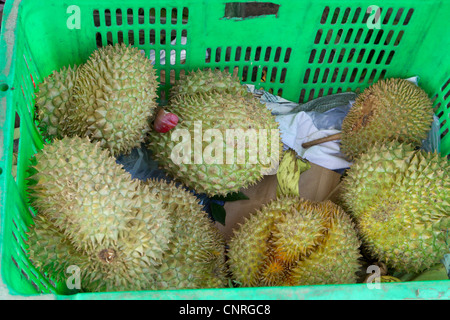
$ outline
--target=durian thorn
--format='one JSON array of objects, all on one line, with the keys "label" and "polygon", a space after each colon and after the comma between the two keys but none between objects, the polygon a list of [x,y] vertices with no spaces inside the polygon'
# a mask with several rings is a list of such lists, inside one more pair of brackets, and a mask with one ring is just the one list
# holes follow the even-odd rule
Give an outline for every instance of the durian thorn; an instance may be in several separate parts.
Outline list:
[{"label": "durian thorn", "polygon": [[342,137],[342,133],[338,133],[325,137],[321,138],[307,142],[303,143],[302,146],[305,149],[315,145],[327,142],[336,140],[340,140]]}]

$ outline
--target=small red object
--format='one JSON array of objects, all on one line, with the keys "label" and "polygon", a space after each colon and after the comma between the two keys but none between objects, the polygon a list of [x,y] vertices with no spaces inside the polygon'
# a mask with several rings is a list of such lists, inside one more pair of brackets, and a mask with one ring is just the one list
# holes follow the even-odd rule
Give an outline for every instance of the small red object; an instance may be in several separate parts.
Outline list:
[{"label": "small red object", "polygon": [[158,113],[154,122],[154,128],[157,132],[164,133],[168,132],[169,131],[175,127],[178,123],[178,116],[172,113],[168,112],[163,109],[160,109]]}]

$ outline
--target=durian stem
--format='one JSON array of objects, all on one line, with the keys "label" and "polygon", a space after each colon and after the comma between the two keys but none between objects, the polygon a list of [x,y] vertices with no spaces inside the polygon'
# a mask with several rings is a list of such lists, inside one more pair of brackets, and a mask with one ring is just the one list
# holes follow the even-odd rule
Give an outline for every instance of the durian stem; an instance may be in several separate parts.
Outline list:
[{"label": "durian stem", "polygon": [[302,147],[306,149],[312,146],[326,142],[337,140],[340,140],[342,136],[342,133],[337,133],[327,137],[321,138],[307,142],[302,144]]}]

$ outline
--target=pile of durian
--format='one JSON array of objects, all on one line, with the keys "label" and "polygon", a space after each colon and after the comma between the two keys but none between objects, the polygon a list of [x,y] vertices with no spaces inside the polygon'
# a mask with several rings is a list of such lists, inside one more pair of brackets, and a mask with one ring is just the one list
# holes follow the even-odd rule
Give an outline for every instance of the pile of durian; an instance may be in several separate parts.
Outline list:
[{"label": "pile of durian", "polygon": [[[64,283],[72,274],[68,272],[72,265],[80,269],[81,292],[95,292],[228,287],[233,286],[274,286],[351,283],[358,282],[364,250],[390,267],[402,271],[422,271],[436,264],[448,248],[448,230],[450,226],[449,164],[446,158],[419,150],[421,140],[426,136],[432,121],[432,105],[423,90],[398,79],[380,81],[364,91],[358,98],[343,124],[342,150],[355,162],[343,178],[343,193],[339,203],[310,201],[294,195],[282,195],[252,214],[237,228],[229,241],[225,240],[192,191],[210,196],[226,195],[255,184],[278,163],[280,155],[274,156],[269,165],[260,161],[240,163],[196,162],[176,162],[171,155],[177,144],[168,132],[155,131],[153,124],[159,107],[156,101],[159,82],[150,60],[135,47],[119,44],[97,49],[83,65],[65,68],[54,72],[41,83],[36,94],[36,115],[40,131],[47,141],[33,159],[28,180],[29,202],[36,214],[27,236],[29,259],[36,267],[53,281]],[[195,148],[195,122],[201,121],[203,130],[213,129],[222,134],[228,129],[263,129],[276,134],[277,148],[282,146],[276,118],[229,73],[216,70],[196,70],[181,77],[171,89],[169,103],[164,109],[179,118],[176,128],[189,133]],[[144,143],[173,182],[151,179],[145,181],[134,179],[116,160],[116,156],[128,153]],[[242,152],[248,158],[250,146],[244,145]],[[264,148],[274,148],[269,137]],[[209,144],[203,139],[201,151]]]}]

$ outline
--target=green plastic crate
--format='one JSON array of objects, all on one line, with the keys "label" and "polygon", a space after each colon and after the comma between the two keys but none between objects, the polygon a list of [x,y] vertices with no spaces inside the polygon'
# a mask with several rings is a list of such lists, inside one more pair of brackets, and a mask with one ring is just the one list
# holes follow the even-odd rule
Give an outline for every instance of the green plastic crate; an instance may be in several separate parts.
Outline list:
[{"label": "green plastic crate", "polygon": [[376,11],[367,10],[375,1],[335,0],[273,1],[273,5],[263,16],[253,12],[252,3],[211,0],[163,0],[97,1],[81,0],[68,2],[59,0],[45,1],[17,0],[6,2],[2,24],[0,48],[0,193],[0,298],[25,297],[60,299],[314,299],[371,299],[450,298],[450,286],[448,280],[381,284],[381,289],[369,289],[366,284],[308,286],[299,287],[241,288],[130,292],[63,295],[65,284],[50,282],[29,263],[26,256],[25,233],[32,220],[32,213],[26,205],[25,181],[31,156],[42,147],[43,141],[37,130],[33,116],[36,85],[53,71],[63,66],[83,63],[98,46],[119,42],[130,43],[144,50],[149,57],[154,55],[161,85],[159,102],[164,103],[171,84],[182,72],[205,67],[225,69],[237,74],[242,80],[296,102],[305,102],[321,96],[349,90],[359,92],[379,78],[420,76],[420,85],[431,97],[441,124],[441,154],[450,154],[449,116],[450,112],[450,29],[449,25],[450,1],[428,0],[385,0],[379,3],[381,13],[378,21],[372,19]]}]

